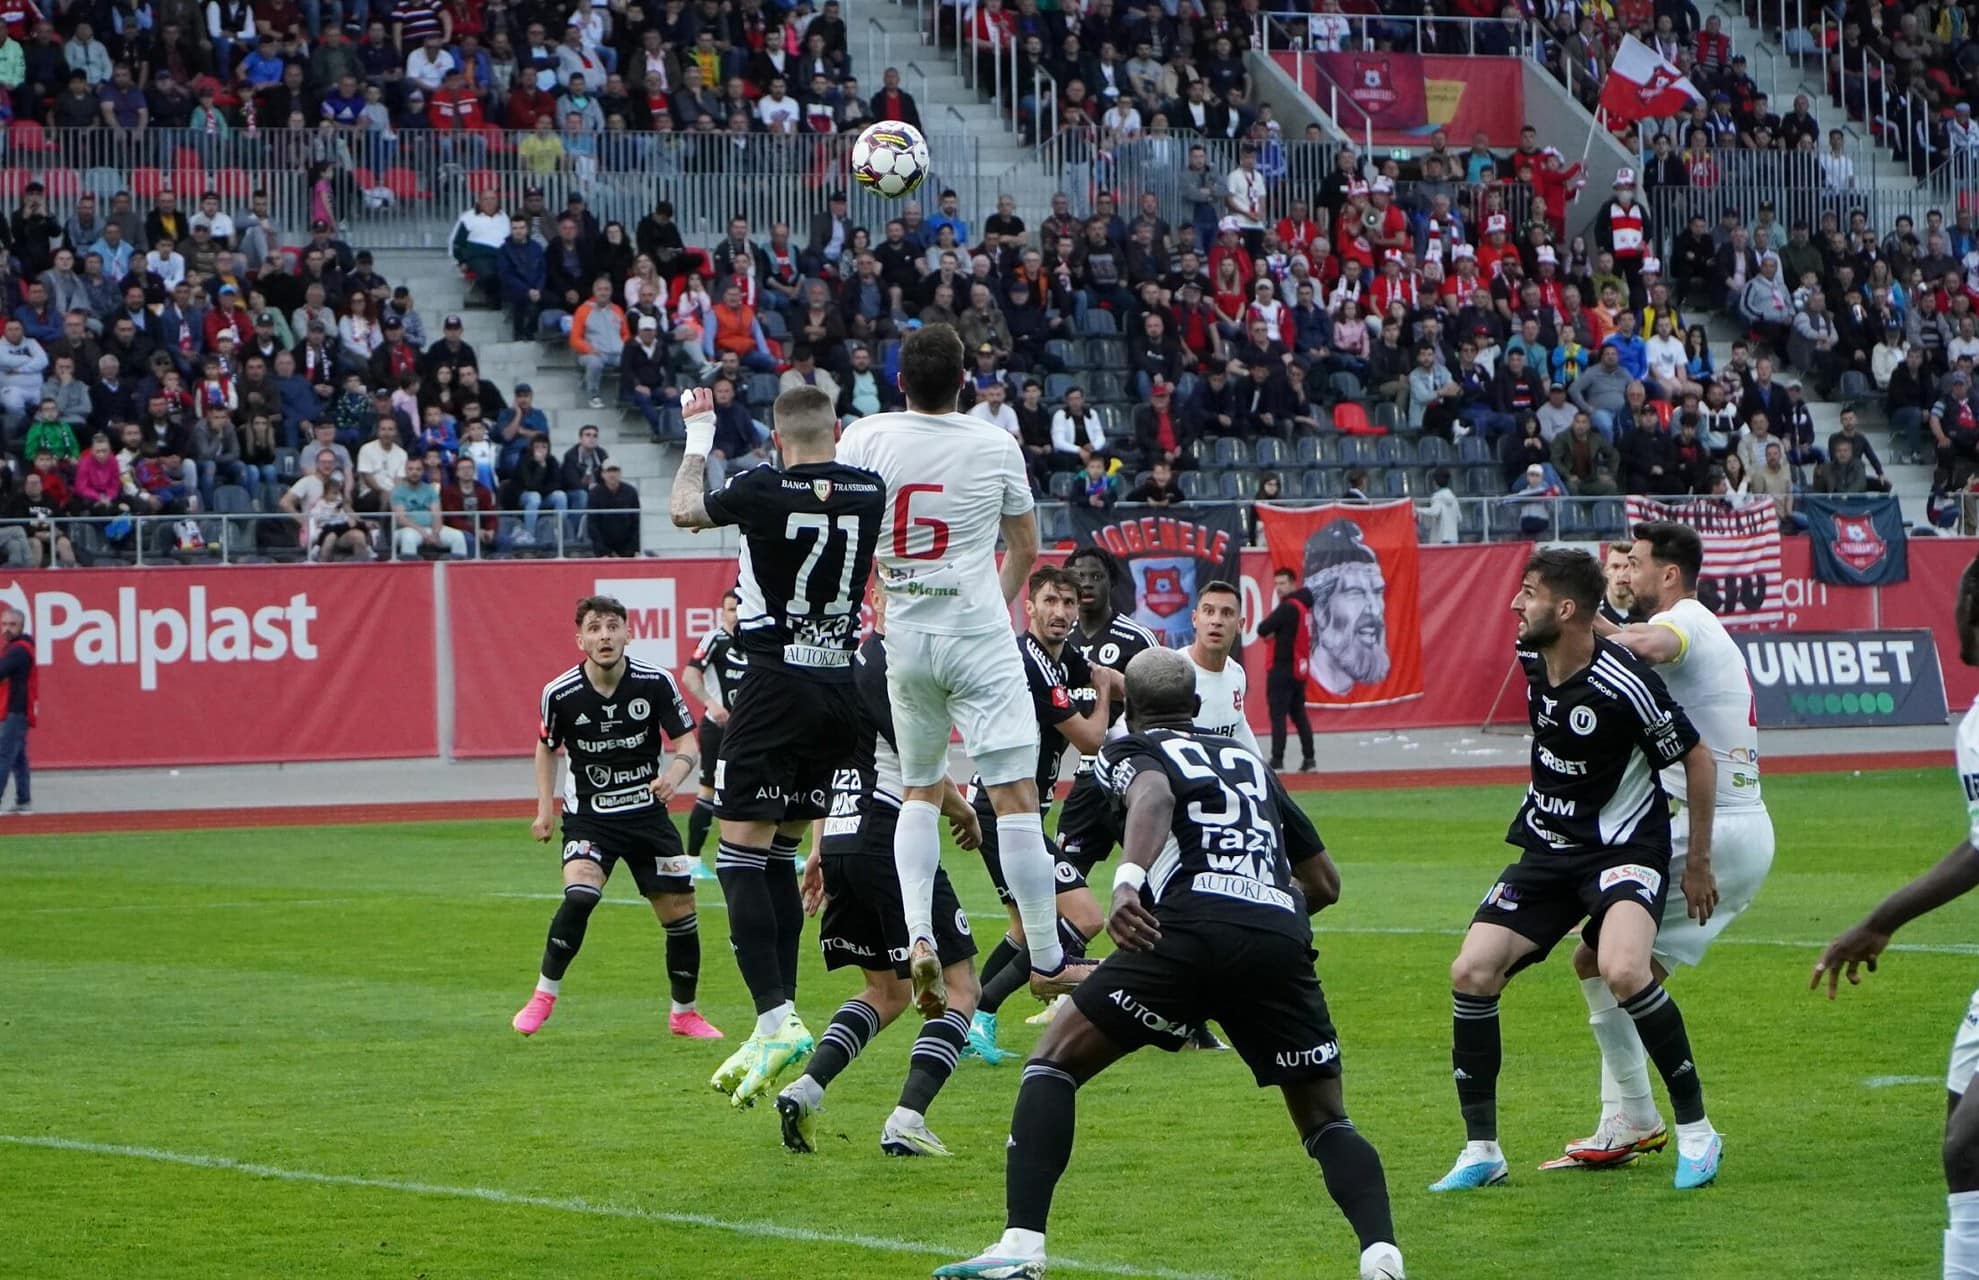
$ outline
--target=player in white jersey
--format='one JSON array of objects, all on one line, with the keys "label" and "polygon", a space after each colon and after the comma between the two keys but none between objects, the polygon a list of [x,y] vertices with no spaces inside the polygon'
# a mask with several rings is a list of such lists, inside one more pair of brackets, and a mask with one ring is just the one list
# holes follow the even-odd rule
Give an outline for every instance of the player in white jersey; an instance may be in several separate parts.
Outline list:
[{"label": "player in white jersey", "polygon": [[[1692,528],[1671,522],[1647,522],[1633,526],[1625,567],[1634,615],[1647,619],[1617,628],[1603,619],[1596,628],[1657,668],[1673,698],[1682,706],[1714,759],[1716,776],[1710,855],[1699,865],[1691,864],[1688,823],[1673,821],[1670,884],[1651,958],[1659,982],[1681,965],[1698,965],[1710,943],[1755,900],[1774,858],[1774,831],[1761,797],[1755,704],[1743,654],[1717,618],[1695,596],[1703,545]],[[1594,1135],[1570,1143],[1550,1168],[1619,1164],[1666,1145],[1669,1137],[1651,1096],[1645,1052],[1634,1025],[1600,976],[1595,955],[1583,942],[1574,953],[1574,966],[1590,1011],[1589,1022],[1602,1053],[1601,1118]],[[1663,786],[1672,798],[1673,816],[1685,807],[1686,779],[1681,769],[1664,770]],[[1709,886],[1718,902],[1702,924],[1691,915],[1691,896]]]},{"label": "player in white jersey", "polygon": [[[955,411],[965,373],[963,346],[953,327],[935,323],[911,333],[901,346],[899,382],[908,410],[865,416],[845,430],[839,460],[881,474],[889,499],[875,562],[888,600],[888,683],[905,795],[895,829],[894,851],[905,907],[914,1000],[925,1017],[939,1016],[947,1006],[931,917],[935,874],[939,867],[939,801],[948,776],[951,727],[957,729],[993,804],[1002,867],[1022,923],[1032,960],[1031,989],[1040,996],[1067,992],[1093,966],[1067,960],[1057,936],[1055,863],[1045,844],[1035,775],[1040,741],[1027,678],[1012,633],[1009,605],[1021,593],[1040,543],[1026,468],[1016,439],[993,424]],[[1000,534],[1007,550],[999,572],[995,554]]]},{"label": "player in white jersey", "polygon": [[1235,585],[1218,580],[1205,584],[1199,592],[1194,614],[1195,638],[1184,653],[1196,671],[1196,687],[1199,703],[1194,725],[1200,730],[1235,739],[1264,761],[1265,754],[1247,720],[1247,677],[1241,662],[1231,657],[1241,630],[1241,598]]},{"label": "player in white jersey", "polygon": [[[1969,813],[1966,838],[1928,871],[1887,897],[1861,922],[1829,943],[1813,970],[1810,986],[1818,990],[1825,975],[1829,999],[1835,998],[1843,971],[1851,985],[1859,985],[1863,966],[1873,973],[1897,929],[1979,887],[1979,702],[1962,719],[1955,738],[1956,764]],[[1943,1275],[1946,1280],[1972,1280],[1979,1275],[1979,1091],[1970,1087],[1979,1068],[1979,992],[1975,992],[1954,1041],[1947,1077],[1948,1107],[1942,1152],[1947,1191],[1949,1225],[1943,1237]],[[1967,666],[1979,666],[1979,560],[1972,562],[1962,574],[1955,610],[1960,660]]]}]

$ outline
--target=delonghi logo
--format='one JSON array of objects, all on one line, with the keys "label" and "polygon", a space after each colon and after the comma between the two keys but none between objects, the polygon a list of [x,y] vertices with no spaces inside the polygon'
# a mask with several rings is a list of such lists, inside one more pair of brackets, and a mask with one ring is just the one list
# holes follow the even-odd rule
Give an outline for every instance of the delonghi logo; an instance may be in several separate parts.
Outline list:
[{"label": "delonghi logo", "polygon": [[319,615],[306,593],[292,594],[285,603],[246,608],[230,605],[209,605],[207,587],[192,586],[172,604],[162,604],[168,581],[162,574],[156,587],[147,582],[144,599],[158,607],[141,606],[138,586],[119,587],[115,609],[90,608],[69,591],[43,589],[31,594],[16,580],[0,591],[0,604],[21,610],[37,643],[37,662],[49,667],[67,659],[83,666],[137,665],[140,690],[157,689],[159,668],[185,661],[200,663],[274,662],[289,657],[313,662],[319,654],[309,628]]},{"label": "delonghi logo", "polygon": [[678,627],[675,615],[676,603],[675,581],[671,578],[599,578],[594,581],[594,591],[598,594],[615,597],[625,605],[628,613],[629,656],[649,665],[670,671],[678,665]]}]

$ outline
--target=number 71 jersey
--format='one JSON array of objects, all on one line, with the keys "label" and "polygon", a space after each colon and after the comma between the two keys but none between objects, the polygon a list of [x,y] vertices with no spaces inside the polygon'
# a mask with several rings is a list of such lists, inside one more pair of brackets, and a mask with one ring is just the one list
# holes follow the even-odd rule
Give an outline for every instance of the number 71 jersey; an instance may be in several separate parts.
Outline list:
[{"label": "number 71 jersey", "polygon": [[1175,800],[1170,832],[1149,873],[1148,885],[1159,920],[1215,920],[1310,939],[1307,908],[1291,869],[1324,849],[1315,827],[1257,755],[1231,738],[1200,732],[1155,728],[1104,744],[1094,772],[1104,791],[1124,800],[1135,779],[1151,769],[1165,775]]},{"label": "number 71 jersey", "polygon": [[733,475],[722,489],[706,496],[706,508],[715,524],[738,526],[744,534],[738,565],[738,623],[734,649],[745,668],[785,669],[831,683],[850,683],[852,658],[859,641],[864,600],[886,500],[880,477],[834,461],[784,467],[761,466]]},{"label": "number 71 jersey", "polygon": [[876,472],[885,482],[889,500],[876,556],[888,603],[887,629],[949,635],[1009,632],[1011,623],[998,581],[995,554],[1003,517],[1027,514],[1035,508],[1022,455],[1016,440],[999,426],[969,415],[904,412],[868,415],[847,428],[838,451],[841,462]]}]

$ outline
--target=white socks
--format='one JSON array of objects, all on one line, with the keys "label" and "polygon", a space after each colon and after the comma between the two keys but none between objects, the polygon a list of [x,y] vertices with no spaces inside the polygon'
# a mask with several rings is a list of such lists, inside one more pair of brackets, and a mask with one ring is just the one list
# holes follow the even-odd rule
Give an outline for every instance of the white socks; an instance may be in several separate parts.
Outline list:
[{"label": "white socks", "polygon": [[683,1014],[697,1011],[697,1002],[682,1003],[677,1001],[672,1001],[670,1011],[674,1014]]},{"label": "white socks", "polygon": [[560,988],[560,980],[539,976],[536,986],[536,991],[553,996],[558,995]]},{"label": "white socks", "polygon": [[898,1105],[891,1114],[887,1122],[889,1126],[906,1129],[918,1129],[926,1127],[924,1114]]},{"label": "white socks", "polygon": [[[1038,813],[999,815],[996,820],[1000,858],[1005,880],[1016,903],[1034,972],[1049,973],[1061,968],[1065,957],[1058,933],[1055,863],[1045,843],[1041,817]],[[909,930],[912,937],[913,921],[910,915]]]},{"label": "white socks", "polygon": [[1695,1122],[1681,1122],[1676,1125],[1679,1154],[1694,1160],[1703,1156],[1716,1132],[1707,1117]]},{"label": "white socks", "polygon": [[1604,979],[1597,977],[1581,979],[1580,986],[1590,1012],[1589,1023],[1601,1052],[1603,1116],[1620,1113],[1628,1123],[1639,1128],[1653,1127],[1659,1120],[1650,1087],[1646,1054],[1631,1018],[1621,1009]]},{"label": "white socks", "polygon": [[1949,1228],[1944,1234],[1943,1280],[1979,1280],[1979,1192],[1960,1192],[1947,1195]]},{"label": "white socks", "polygon": [[909,945],[918,940],[933,942],[932,914],[934,880],[940,865],[939,808],[932,803],[909,799],[900,806],[894,839],[894,860],[902,894]]},{"label": "white socks", "polygon": [[1497,1141],[1467,1141],[1461,1159],[1466,1162],[1503,1162],[1505,1157]]},{"label": "white socks", "polygon": [[753,1038],[762,1039],[772,1039],[794,1012],[794,1004],[788,1000],[769,1010],[758,1015]]},{"label": "white socks", "polygon": [[1010,1228],[1003,1235],[992,1251],[993,1256],[1030,1260],[1045,1258],[1045,1235],[1040,1232]]},{"label": "white socks", "polygon": [[810,1075],[806,1074],[790,1085],[784,1092],[799,1098],[808,1106],[815,1107],[821,1102],[825,1092],[824,1087],[816,1082]]}]

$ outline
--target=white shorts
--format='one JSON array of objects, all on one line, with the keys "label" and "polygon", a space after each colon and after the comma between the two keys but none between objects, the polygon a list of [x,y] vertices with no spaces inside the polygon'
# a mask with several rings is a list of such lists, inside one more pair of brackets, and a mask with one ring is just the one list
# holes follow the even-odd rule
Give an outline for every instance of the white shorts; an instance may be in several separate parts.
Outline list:
[{"label": "white shorts", "polygon": [[1975,1074],[1979,1072],[1979,991],[1975,991],[1954,1040],[1946,1082],[1948,1091],[1962,1095],[1969,1087]]},{"label": "white shorts", "polygon": [[1700,925],[1686,914],[1688,905],[1680,886],[1687,861],[1688,815],[1680,805],[1672,818],[1672,857],[1669,870],[1670,886],[1652,956],[1669,972],[1681,965],[1698,965],[1711,942],[1753,903],[1763,883],[1774,858],[1774,834],[1769,813],[1763,809],[1715,812],[1712,830],[1712,864],[1720,899],[1708,922]]},{"label": "white shorts", "polygon": [[1016,642],[1009,631],[957,636],[895,630],[886,635],[887,681],[904,786],[932,787],[948,776],[951,727],[960,731],[965,749],[986,785],[998,785],[1035,777],[1039,762],[1040,737],[1029,684]]}]

